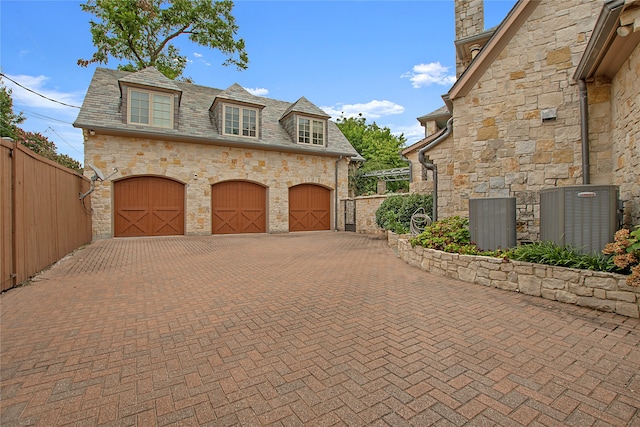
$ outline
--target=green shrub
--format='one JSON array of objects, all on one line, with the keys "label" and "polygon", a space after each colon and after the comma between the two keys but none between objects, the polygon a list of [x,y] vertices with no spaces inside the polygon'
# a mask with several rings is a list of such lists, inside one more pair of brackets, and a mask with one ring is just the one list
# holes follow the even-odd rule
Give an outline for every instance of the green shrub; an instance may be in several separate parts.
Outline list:
[{"label": "green shrub", "polygon": [[505,254],[506,258],[517,260],[541,264],[591,270],[600,271],[617,271],[618,269],[610,262],[610,258],[603,255],[594,253],[590,254],[584,254],[574,247],[567,245],[558,245],[552,242],[547,241],[518,246]]},{"label": "green shrub", "polygon": [[540,264],[598,271],[631,274],[626,283],[630,286],[640,286],[640,225],[632,231],[626,229],[620,230],[615,234],[615,241],[607,245],[601,254],[596,253],[586,254],[569,245],[561,246],[549,241],[522,245],[509,250],[482,251],[470,240],[469,223],[467,218],[455,216],[435,222],[429,226],[420,234],[409,241],[413,246],[419,246],[453,253],[499,257]]},{"label": "green shrub", "polygon": [[434,222],[429,226],[419,235],[411,239],[411,244],[445,251],[447,247],[452,248],[457,246],[470,244],[470,235],[468,225],[468,219],[456,216]]},{"label": "green shrub", "polygon": [[432,204],[432,194],[398,194],[392,195],[386,198],[376,212],[375,216],[377,225],[382,228],[400,234],[409,233],[412,214],[421,206],[427,214],[431,214]]},{"label": "green shrub", "polygon": [[434,222],[429,226],[420,234],[414,238],[410,239],[410,243],[415,246],[421,246],[433,249],[441,250],[446,252],[470,255],[501,256],[502,251],[481,251],[474,243],[470,241],[469,222],[467,218],[455,216]]}]

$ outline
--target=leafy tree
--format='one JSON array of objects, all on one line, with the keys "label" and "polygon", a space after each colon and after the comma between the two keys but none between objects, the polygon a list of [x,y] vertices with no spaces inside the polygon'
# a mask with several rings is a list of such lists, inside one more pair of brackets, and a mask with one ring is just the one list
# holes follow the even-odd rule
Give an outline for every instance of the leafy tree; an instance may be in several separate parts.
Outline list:
[{"label": "leafy tree", "polygon": [[2,137],[7,137],[14,138],[19,125],[26,119],[21,113],[17,114],[13,113],[13,101],[11,96],[12,92],[11,90],[6,88],[4,85],[0,84],[0,131]]},{"label": "leafy tree", "polygon": [[18,142],[38,154],[71,169],[81,172],[82,168],[81,164],[74,159],[66,155],[57,153],[55,144],[42,134],[25,131],[18,126],[27,119],[20,113],[16,115],[13,111],[13,101],[11,95],[11,90],[0,84],[0,117],[1,133],[3,137],[8,137]]},{"label": "leafy tree", "polygon": [[[401,159],[400,152],[407,139],[403,135],[397,136],[393,135],[388,127],[382,128],[375,123],[367,124],[361,113],[358,117],[342,118],[337,119],[336,124],[355,149],[367,160],[358,170],[353,179],[356,194],[364,194],[376,191],[377,178],[361,177],[364,173],[372,171],[406,167],[407,163]],[[392,191],[404,190],[408,189],[408,182],[404,181],[389,182],[387,188]]]},{"label": "leafy tree", "polygon": [[238,69],[247,69],[248,60],[244,39],[234,39],[238,29],[231,11],[233,7],[233,1],[189,0],[88,0],[81,8],[97,17],[98,21],[90,20],[90,28],[93,43],[97,50],[89,60],[79,59],[77,65],[84,66],[94,63],[107,63],[110,57],[131,62],[117,67],[126,70],[140,70],[149,66],[154,66],[168,78],[173,79],[181,76],[188,60],[171,41],[184,34],[193,42],[200,45],[220,50],[227,58],[223,65],[235,64]]}]

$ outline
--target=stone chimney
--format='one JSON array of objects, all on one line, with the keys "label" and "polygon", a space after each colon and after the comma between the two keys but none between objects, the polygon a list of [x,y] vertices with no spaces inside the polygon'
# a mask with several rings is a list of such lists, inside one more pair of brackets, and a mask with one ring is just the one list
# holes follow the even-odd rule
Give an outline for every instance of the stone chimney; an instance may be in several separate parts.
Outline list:
[{"label": "stone chimney", "polygon": [[[484,32],[484,0],[455,0],[455,30],[456,42],[472,36],[475,36]],[[456,68],[458,77],[468,65],[468,61],[465,61],[461,58],[457,58]]]}]

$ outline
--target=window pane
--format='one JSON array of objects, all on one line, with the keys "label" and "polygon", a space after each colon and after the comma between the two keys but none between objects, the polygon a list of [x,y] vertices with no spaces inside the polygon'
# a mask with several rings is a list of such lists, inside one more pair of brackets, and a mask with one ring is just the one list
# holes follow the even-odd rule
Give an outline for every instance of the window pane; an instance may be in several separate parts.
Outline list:
[{"label": "window pane", "polygon": [[130,98],[130,122],[134,123],[149,124],[149,94],[135,91],[131,91]]},{"label": "window pane", "polygon": [[224,133],[232,135],[239,135],[240,123],[239,108],[235,107],[227,106],[225,108],[225,126]]},{"label": "window pane", "polygon": [[310,120],[303,118],[299,118],[298,123],[298,143],[310,143]]},{"label": "window pane", "polygon": [[254,110],[243,109],[243,123],[242,127],[243,131],[242,135],[247,136],[256,137],[256,131],[257,127],[256,122],[256,111]]},{"label": "window pane", "polygon": [[167,96],[154,94],[153,99],[153,125],[158,126],[167,127],[171,127],[171,102],[172,100],[170,96]]},{"label": "window pane", "polygon": [[312,143],[318,145],[324,145],[324,127],[323,122],[319,121],[313,121],[313,138]]}]

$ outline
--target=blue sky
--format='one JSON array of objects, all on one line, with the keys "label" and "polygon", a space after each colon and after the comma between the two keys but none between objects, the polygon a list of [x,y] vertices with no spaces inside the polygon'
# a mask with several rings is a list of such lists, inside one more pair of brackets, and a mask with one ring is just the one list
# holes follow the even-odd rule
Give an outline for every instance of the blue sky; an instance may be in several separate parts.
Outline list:
[{"label": "blue sky", "polygon": [[[303,96],[334,117],[362,114],[369,121],[390,129],[395,134],[404,133],[409,145],[425,136],[417,118],[445,105],[440,97],[450,89],[455,77],[454,0],[372,1],[263,1],[236,0],[233,12],[239,27],[238,36],[244,38],[250,62],[247,71],[221,65],[226,58],[217,51],[193,44],[184,38],[176,44],[190,60],[184,74],[198,84],[223,89],[236,82],[257,95],[292,102]],[[80,106],[96,66],[83,68],[76,65],[78,58],[89,59],[95,50],[89,32],[89,21],[93,16],[80,10],[80,2],[55,0],[50,1],[0,0],[0,67],[3,74],[25,87],[46,97],[73,106]],[[71,127],[79,109],[48,100],[24,89],[3,77],[2,82],[13,91],[14,112],[22,112],[27,119],[21,126],[27,130],[42,133],[55,143],[59,151],[83,162],[82,131]],[[485,28],[500,24],[516,0],[485,0]],[[117,68],[118,62],[111,60],[100,67]]]}]

